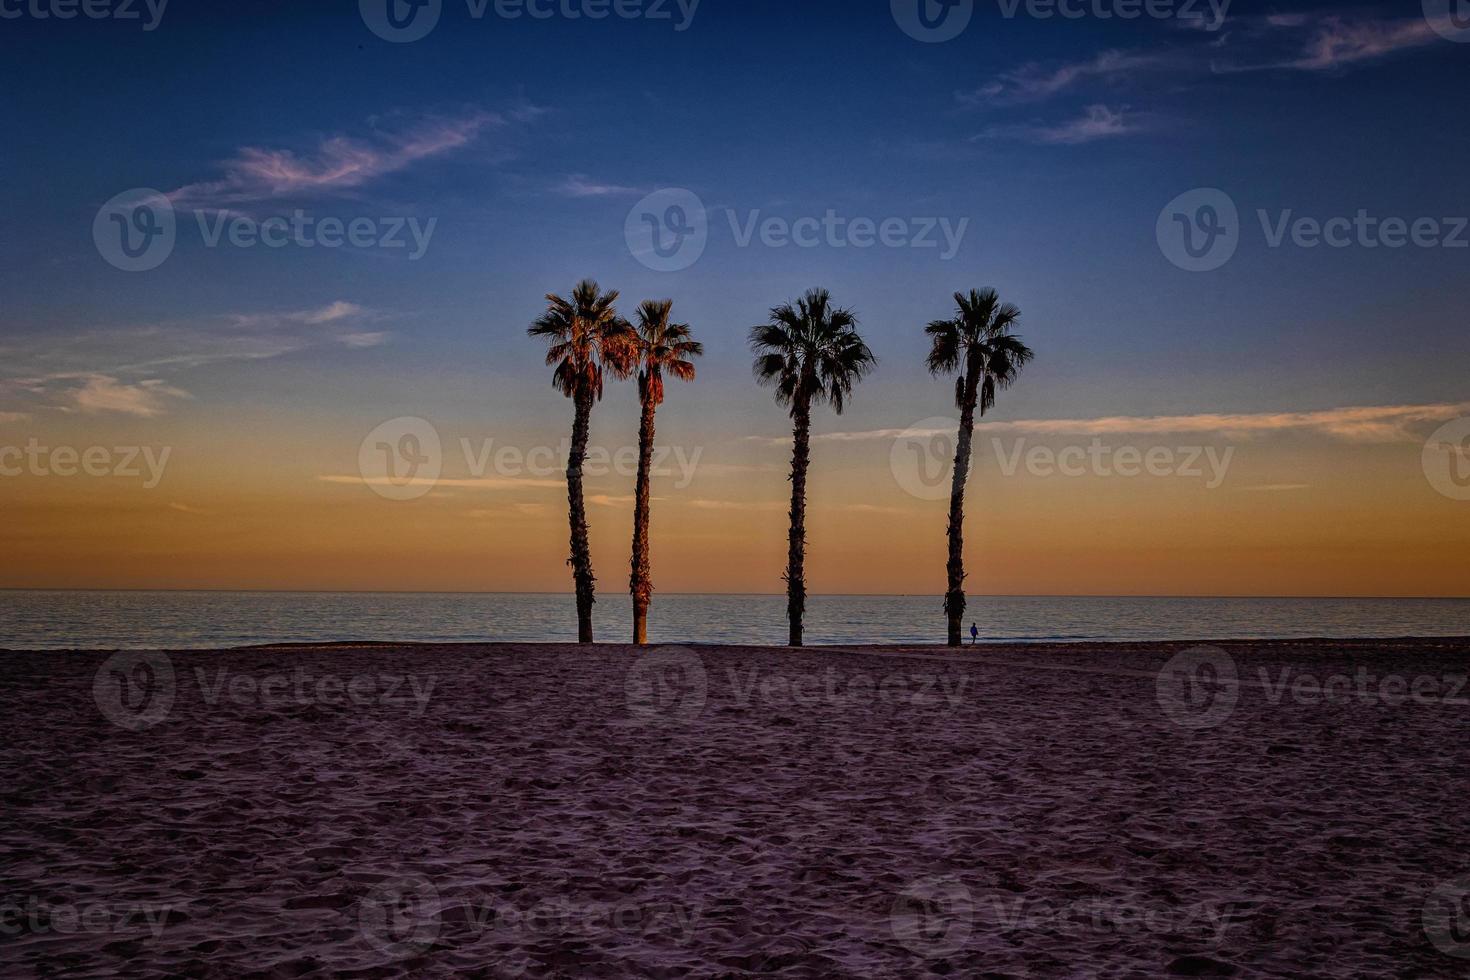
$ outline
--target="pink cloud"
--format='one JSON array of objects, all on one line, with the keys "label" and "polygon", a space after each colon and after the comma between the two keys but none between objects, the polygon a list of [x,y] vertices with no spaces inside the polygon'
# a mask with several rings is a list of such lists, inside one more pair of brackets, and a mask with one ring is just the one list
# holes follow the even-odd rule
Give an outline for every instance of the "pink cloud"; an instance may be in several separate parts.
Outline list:
[{"label": "pink cloud", "polygon": [[192,397],[189,393],[156,379],[129,384],[107,375],[95,375],[86,379],[83,385],[68,394],[73,409],[89,413],[114,413],[146,418],[153,418],[166,413],[169,399],[187,399]]},{"label": "pink cloud", "polygon": [[451,152],[472,143],[486,128],[502,124],[502,117],[490,113],[476,112],[459,118],[427,120],[401,133],[378,133],[368,140],[338,136],[323,140],[311,154],[300,155],[291,150],[244,147],[222,165],[225,173],[221,178],[189,184],[170,192],[167,196],[177,208],[211,209],[302,194],[340,192],[355,189],[384,176],[403,170],[416,162]]},{"label": "pink cloud", "polygon": [[1072,63],[1048,69],[1034,63],[1007,73],[971,92],[958,94],[960,101],[969,105],[1021,103],[1039,101],[1061,93],[1084,81],[1092,79],[1109,79],[1169,65],[1175,59],[1163,54],[1146,55],[1110,49],[1087,61]]},{"label": "pink cloud", "polygon": [[1088,106],[1081,116],[1056,124],[1029,124],[992,127],[971,141],[995,139],[1014,139],[1049,145],[1077,145],[1136,132],[1142,127],[1124,115],[1125,110],[1114,110],[1102,104]]}]

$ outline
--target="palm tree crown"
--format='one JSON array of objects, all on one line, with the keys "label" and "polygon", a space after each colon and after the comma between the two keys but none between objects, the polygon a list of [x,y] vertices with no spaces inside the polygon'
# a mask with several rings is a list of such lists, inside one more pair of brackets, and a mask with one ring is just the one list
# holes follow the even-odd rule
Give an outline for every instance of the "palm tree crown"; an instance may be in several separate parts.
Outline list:
[{"label": "palm tree crown", "polygon": [[803,407],[828,401],[837,414],[841,414],[856,382],[872,370],[877,360],[856,332],[857,319],[850,310],[832,307],[830,295],[826,289],[813,289],[798,301],[795,307],[789,304],[772,309],[769,323],[751,328],[750,343],[757,356],[753,369],[759,383],[774,387],[777,404],[789,406],[794,417]]},{"label": "palm tree crown", "polygon": [[995,289],[972,290],[968,293],[954,293],[958,311],[953,319],[932,321],[925,329],[932,346],[926,360],[931,373],[937,375],[961,369],[956,386],[956,406],[964,409],[968,384],[978,384],[976,406],[982,415],[995,405],[996,391],[1010,386],[1023,366],[1033,358],[1033,352],[1012,331],[1021,313],[1013,304],[1001,303]]},{"label": "palm tree crown", "polygon": [[632,370],[627,342],[631,333],[631,325],[616,313],[615,304],[619,294],[615,289],[602,294],[596,281],[584,280],[575,286],[569,299],[553,294],[546,295],[548,308],[528,329],[528,335],[549,341],[546,363],[554,366],[553,385],[568,398],[575,397],[580,393],[599,401],[603,392],[605,366],[618,378],[626,377]]},{"label": "palm tree crown", "polygon": [[703,344],[693,340],[689,324],[670,322],[672,300],[652,301],[641,303],[636,324],[630,336],[633,364],[637,367],[640,399],[655,406],[664,403],[663,376],[665,372],[682,381],[694,380],[696,371],[691,359],[703,355]]}]

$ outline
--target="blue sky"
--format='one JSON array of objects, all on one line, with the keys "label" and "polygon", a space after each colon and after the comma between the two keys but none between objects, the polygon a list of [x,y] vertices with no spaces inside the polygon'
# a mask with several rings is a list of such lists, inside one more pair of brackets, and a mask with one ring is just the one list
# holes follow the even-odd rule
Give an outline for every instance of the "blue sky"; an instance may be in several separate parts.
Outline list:
[{"label": "blue sky", "polygon": [[[432,34],[417,43],[389,44],[370,33],[353,3],[200,5],[173,0],[152,32],[119,20],[3,21],[9,99],[5,234],[6,332],[52,336],[98,327],[313,308],[339,300],[377,311],[405,370],[501,369],[514,377],[536,360],[519,333],[545,293],[590,274],[632,296],[670,295],[700,320],[721,380],[744,379],[743,328],[769,306],[819,282],[860,311],[895,383],[915,378],[913,326],[941,312],[953,289],[993,282],[1023,306],[1035,338],[1057,351],[1038,365],[1055,384],[1013,396],[1031,414],[1330,407],[1334,403],[1446,399],[1460,394],[1466,341],[1456,294],[1464,250],[1267,249],[1252,217],[1256,207],[1305,214],[1453,215],[1468,211],[1462,173],[1470,136],[1453,113],[1470,48],[1404,29],[1424,22],[1417,7],[1233,4],[1219,32],[1183,28],[1178,21],[1004,18],[998,3],[981,3],[966,33],[945,44],[920,44],[898,29],[887,4],[704,1],[683,32],[672,21],[475,18],[451,0]],[[99,262],[88,233],[97,206],[125,187],[177,189],[219,180],[250,147],[317,166],[327,140],[344,139],[374,153],[408,133],[480,119],[468,140],[356,184],[240,199],[260,214],[301,205],[318,214],[437,217],[431,250],[418,262],[378,250],[210,252],[187,217],[177,255],[153,274],[125,275]],[[748,214],[968,218],[962,251],[950,262],[922,249],[735,248],[722,208]],[[1210,275],[1185,274],[1162,259],[1152,233],[1162,203],[1197,185],[1226,189],[1246,214],[1248,236],[1232,264]],[[688,271],[653,273],[630,257],[622,219],[643,191],[687,186],[715,212],[710,250]]]},{"label": "blue sky", "polygon": [[[1320,412],[1361,406],[1454,405],[1466,401],[1465,248],[1269,247],[1258,217],[1447,219],[1470,212],[1464,177],[1470,139],[1456,106],[1470,74],[1470,45],[1444,38],[1418,4],[1231,3],[1217,31],[1178,18],[1098,18],[1130,0],[1090,0],[1078,19],[1006,16],[1000,0],[977,0],[969,26],[953,40],[926,44],[904,32],[889,2],[702,0],[684,30],[676,3],[668,20],[473,17],[464,0],[445,0],[437,26],[422,40],[392,44],[370,30],[356,2],[220,4],[170,0],[153,30],[137,20],[35,17],[54,0],[0,0],[5,133],[0,240],[0,420],[79,420],[100,429],[192,420],[201,432],[278,424],[289,441],[307,417],[355,453],[357,437],[382,418],[482,419],[560,437],[566,414],[524,329],[552,292],[590,275],[627,298],[670,297],[706,345],[698,392],[678,409],[684,424],[715,437],[780,436],[786,419],[750,381],[745,332],[772,306],[820,284],[857,311],[881,366],[834,429],[885,430],[948,411],[948,385],[923,373],[920,326],[948,311],[954,290],[992,284],[1024,310],[1023,332],[1040,356],[997,411],[1001,419]],[[198,224],[294,213],[433,227],[422,256],[383,247],[207,247]],[[730,222],[819,218],[832,211],[843,221],[964,224],[959,248],[740,246]],[[152,271],[122,272],[99,254],[92,227],[109,198],[136,187],[167,194],[179,221],[174,251]],[[1219,269],[1190,273],[1170,262],[1155,232],[1163,207],[1192,188],[1220,188],[1239,209],[1238,250]],[[709,244],[698,262],[672,273],[648,268],[625,237],[625,221],[645,196],[671,187],[692,190],[708,212]]]}]

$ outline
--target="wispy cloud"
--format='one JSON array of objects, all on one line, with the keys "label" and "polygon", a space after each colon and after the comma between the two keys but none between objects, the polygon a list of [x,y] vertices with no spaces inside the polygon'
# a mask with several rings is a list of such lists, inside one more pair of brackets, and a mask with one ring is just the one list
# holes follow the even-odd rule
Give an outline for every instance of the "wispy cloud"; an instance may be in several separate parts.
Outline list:
[{"label": "wispy cloud", "polygon": [[65,392],[63,398],[68,404],[59,406],[86,413],[114,413],[146,418],[152,418],[165,414],[172,399],[192,399],[192,394],[157,379],[150,379],[132,383],[121,382],[116,378],[100,374],[87,377],[81,386]]},{"label": "wispy cloud", "polygon": [[558,193],[568,197],[583,198],[614,196],[630,196],[645,193],[640,188],[595,180],[583,174],[574,174],[566,177],[553,188]]},{"label": "wispy cloud", "polygon": [[339,300],[321,307],[284,312],[223,314],[191,322],[174,322],[79,332],[70,336],[45,335],[28,344],[14,344],[0,370],[0,391],[54,410],[120,414],[149,418],[165,414],[174,403],[191,397],[177,375],[220,363],[261,361],[312,349],[335,347],[358,349],[386,343],[388,332],[361,329],[380,315],[353,303]]},{"label": "wispy cloud", "polygon": [[1018,140],[1046,145],[1077,145],[1120,136],[1139,131],[1143,127],[1135,120],[1125,116],[1126,110],[1114,110],[1102,104],[1087,107],[1081,116],[1056,124],[1024,124],[991,127],[972,140]]},{"label": "wispy cloud", "polygon": [[488,128],[505,124],[505,117],[482,110],[457,116],[423,119],[399,131],[377,131],[366,137],[334,136],[320,141],[312,150],[302,153],[287,149],[246,146],[220,165],[224,175],[177,188],[166,195],[175,206],[186,209],[208,210],[311,194],[332,194],[355,190],[372,181],[403,170],[416,163],[468,146]]},{"label": "wispy cloud", "polygon": [[[590,505],[613,508],[631,508],[636,498],[632,495],[617,495],[593,494],[586,497],[586,502]],[[661,498],[650,498],[656,500]]]},{"label": "wispy cloud", "polygon": [[1126,85],[1137,95],[1139,76],[1162,77],[1176,82],[1216,75],[1273,70],[1328,73],[1380,61],[1396,54],[1432,45],[1440,38],[1432,23],[1423,16],[1399,19],[1378,19],[1299,11],[1258,17],[1232,16],[1229,31],[1217,32],[1203,21],[1181,21],[1182,26],[1202,28],[1200,42],[1172,43],[1155,51],[1107,50],[1087,59],[1063,63],[1032,63],[998,74],[976,88],[955,93],[959,104],[973,108],[993,108],[1033,104],[1079,94],[1094,101],[1083,115],[1059,124],[1036,123],[993,126],[971,140],[1013,139],[1042,144],[1071,145],[1120,136],[1140,129],[1139,118],[1099,103]]},{"label": "wispy cloud", "polygon": [[466,512],[467,517],[477,520],[496,520],[511,517],[518,517],[535,516],[550,513],[550,508],[543,504],[537,503],[510,503],[499,507],[491,508],[475,508]]},{"label": "wispy cloud", "polygon": [[686,501],[687,505],[695,509],[711,511],[730,511],[775,512],[787,509],[788,504],[777,501],[746,501],[696,498]]},{"label": "wispy cloud", "polygon": [[383,331],[362,331],[337,334],[337,341],[347,348],[361,349],[379,346],[387,342],[390,334]]},{"label": "wispy cloud", "polygon": [[319,475],[317,481],[331,484],[365,486],[424,487],[464,488],[486,490],[506,490],[536,488],[558,488],[566,486],[563,480],[501,477],[452,478],[444,477],[433,479],[424,478],[396,479],[385,476],[366,477],[359,475]]},{"label": "wispy cloud", "polygon": [[1253,37],[1268,45],[1277,40],[1292,46],[1287,53],[1275,57],[1258,55],[1242,61],[1217,61],[1211,66],[1216,72],[1225,73],[1284,69],[1317,72],[1333,71],[1435,43],[1441,38],[1427,18],[1419,17],[1396,20],[1353,20],[1335,15],[1318,18],[1303,14],[1269,16],[1257,22]]},{"label": "wispy cloud", "polygon": [[314,310],[303,311],[293,315],[305,323],[314,325],[334,322],[351,317],[359,316],[366,312],[364,308],[354,303],[339,300],[331,303],[324,307]]},{"label": "wispy cloud", "polygon": [[[1434,423],[1470,415],[1470,402],[1446,402],[1416,405],[1347,407],[1307,412],[1213,413],[1166,416],[1113,416],[1089,418],[984,421],[979,427],[987,432],[1002,431],[1044,436],[1063,435],[1128,435],[1215,434],[1236,438],[1275,433],[1299,432],[1358,442],[1380,443],[1422,440],[1416,431]],[[903,436],[954,435],[957,425],[946,428],[925,429],[893,428],[816,435],[812,441],[851,442],[890,440]],[[789,446],[790,438],[746,437],[770,446]]]},{"label": "wispy cloud", "polygon": [[701,461],[698,466],[698,472],[703,475],[727,475],[783,471],[786,467],[775,463],[722,463]]},{"label": "wispy cloud", "polygon": [[1298,431],[1361,442],[1417,441],[1413,427],[1470,414],[1470,402],[1421,405],[1347,407],[1320,411],[1241,414],[1205,414],[1178,416],[1110,417],[1091,419],[1027,420],[999,424],[1009,430],[1040,434],[1146,434],[1217,433],[1231,437],[1247,437],[1257,434]]},{"label": "wispy cloud", "polygon": [[893,515],[907,513],[903,508],[860,503],[841,506],[837,509],[847,512],[866,514],[874,514]]},{"label": "wispy cloud", "polygon": [[1050,67],[1033,63],[1003,74],[974,90],[957,93],[958,100],[968,106],[1003,105],[1036,102],[1061,94],[1084,82],[1091,80],[1115,80],[1131,76],[1143,71],[1159,69],[1177,63],[1178,58],[1168,53],[1144,53],[1109,50],[1089,60]]},{"label": "wispy cloud", "polygon": [[[696,509],[710,511],[775,513],[788,511],[789,503],[782,501],[756,501],[696,498],[686,501],[687,505]],[[822,505],[821,510],[840,512],[871,514],[900,514],[906,512],[901,508],[861,503],[830,506]]]},{"label": "wispy cloud", "polygon": [[30,418],[30,414],[17,412],[0,412],[0,424],[7,424],[24,421]]}]

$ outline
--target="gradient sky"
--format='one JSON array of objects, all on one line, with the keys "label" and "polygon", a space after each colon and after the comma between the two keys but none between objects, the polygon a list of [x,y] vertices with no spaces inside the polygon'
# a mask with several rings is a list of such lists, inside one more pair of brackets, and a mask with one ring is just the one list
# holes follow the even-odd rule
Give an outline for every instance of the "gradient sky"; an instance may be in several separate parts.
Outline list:
[{"label": "gradient sky", "polygon": [[[654,580],[660,591],[780,592],[784,550],[788,418],[752,380],[745,333],[769,308],[819,284],[856,312],[880,363],[843,417],[819,413],[811,489],[809,587],[813,592],[942,593],[945,503],[908,492],[901,431],[953,416],[952,383],[924,372],[922,324],[950,312],[953,291],[991,284],[1023,310],[1021,332],[1038,357],[981,427],[969,507],[971,592],[1018,594],[1470,595],[1470,503],[1435,491],[1422,464],[1427,435],[1470,412],[1465,294],[1470,248],[1271,247],[1257,216],[1447,219],[1466,214],[1470,135],[1456,106],[1470,76],[1470,46],[1443,38],[1416,4],[1232,4],[1218,31],[1176,19],[1040,19],[982,0],[958,38],[926,44],[904,33],[888,2],[702,0],[689,23],[671,0],[668,19],[506,19],[448,0],[428,37],[392,44],[371,32],[356,2],[216,4],[171,0],[153,30],[140,21],[34,18],[30,0],[3,0],[0,34],[5,143],[0,149],[0,447],[142,447],[170,453],[162,477],[0,475],[0,586],[566,591],[565,491],[557,474],[481,470],[461,449],[560,447],[572,420],[525,328],[554,292],[588,276],[622,292],[627,313],[643,298],[670,297],[707,348],[694,385],[670,384],[658,438],[698,464],[654,481]],[[293,214],[435,224],[421,258],[409,248],[207,246],[198,223]],[[741,246],[727,212],[769,217],[967,221],[959,248]],[[364,481],[358,450],[377,425],[402,416],[429,419],[443,442],[442,480],[415,500],[387,500]],[[1008,453],[1092,445],[1230,454],[1223,478],[1154,475],[1007,473]],[[115,269],[93,243],[94,220],[109,198],[136,187],[167,194],[179,222],[174,251],[150,272]],[[1222,189],[1239,208],[1238,251],[1220,269],[1190,273],[1170,263],[1155,234],[1162,208],[1200,187]],[[655,272],[625,237],[625,220],[645,194],[688,188],[709,211],[709,246],[688,269]],[[632,478],[615,472],[589,480],[595,562],[605,598],[625,592]],[[636,386],[621,384],[594,411],[593,444],[614,452],[636,444]]]}]

